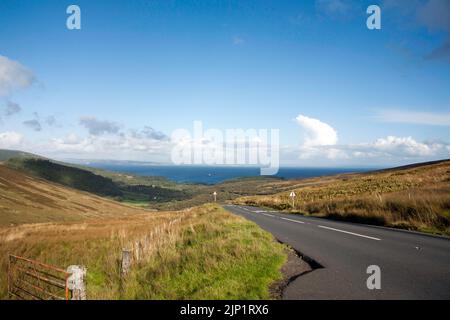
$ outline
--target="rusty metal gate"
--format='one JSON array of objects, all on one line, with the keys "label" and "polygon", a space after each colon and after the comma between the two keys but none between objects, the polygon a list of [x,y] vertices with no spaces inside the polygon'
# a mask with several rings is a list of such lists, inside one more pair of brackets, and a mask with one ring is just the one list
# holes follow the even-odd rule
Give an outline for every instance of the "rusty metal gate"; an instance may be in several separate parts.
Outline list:
[{"label": "rusty metal gate", "polygon": [[22,257],[10,255],[8,269],[8,291],[9,297],[14,299],[29,300],[69,300],[71,293],[68,286],[68,279],[71,274],[62,269],[36,261]]}]

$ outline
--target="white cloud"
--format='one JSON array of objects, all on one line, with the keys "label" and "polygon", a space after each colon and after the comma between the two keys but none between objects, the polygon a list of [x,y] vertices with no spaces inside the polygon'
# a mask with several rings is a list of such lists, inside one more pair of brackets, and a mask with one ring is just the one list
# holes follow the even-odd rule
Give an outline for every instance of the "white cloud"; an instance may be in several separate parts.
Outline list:
[{"label": "white cloud", "polygon": [[419,112],[415,111],[397,110],[381,110],[376,116],[377,119],[384,122],[401,123],[422,124],[427,125],[446,126],[450,126],[450,113]]},{"label": "white cloud", "polygon": [[410,160],[411,162],[430,159],[441,158],[446,158],[450,157],[450,144],[439,142],[420,142],[411,137],[404,137],[388,136],[374,140],[373,142],[347,145],[321,146],[309,147],[301,146],[299,152],[299,159],[304,160],[330,160],[334,161],[343,160],[356,160],[361,163],[367,160],[378,162],[401,160]]},{"label": "white cloud", "polygon": [[14,90],[28,87],[34,82],[35,78],[32,72],[28,69],[19,63],[15,61],[11,60],[4,56],[0,55],[0,96],[7,96]]},{"label": "white cloud", "polygon": [[58,138],[54,138],[50,140],[50,150],[52,150],[65,153],[65,152],[83,154],[85,153],[98,152],[102,151],[95,147],[95,138],[91,137],[80,138],[76,134],[72,133],[64,137]]},{"label": "white cloud", "polygon": [[23,141],[23,136],[20,134],[16,132],[2,132],[4,133],[0,133],[0,148],[8,149],[11,148],[15,148],[20,147]]},{"label": "white cloud", "polygon": [[170,154],[170,140],[160,140],[143,135],[137,135],[132,131],[129,132],[116,135],[104,136],[106,135],[90,135],[86,137],[80,137],[73,133],[61,138],[53,138],[43,146],[41,148],[49,151],[49,153],[57,154],[58,157],[65,156],[95,159],[112,159],[135,160],[154,160],[153,157],[164,157],[168,158]]},{"label": "white cloud", "polygon": [[409,156],[429,156],[435,154],[435,152],[442,148],[442,144],[429,143],[429,144],[418,142],[411,137],[401,137],[389,136],[385,138],[380,138],[375,141],[372,146],[375,150],[388,152],[392,155]]},{"label": "white cloud", "polygon": [[346,159],[350,158],[350,157],[347,152],[338,148],[329,148],[327,151],[326,157],[329,159]]},{"label": "white cloud", "polygon": [[303,115],[299,115],[296,119],[297,123],[302,127],[305,133],[305,137],[304,141],[303,146],[309,148],[319,146],[335,145],[338,140],[337,131],[329,125],[317,119],[311,118]]},{"label": "white cloud", "polygon": [[301,146],[300,149],[299,158],[304,160],[311,159],[321,159],[338,160],[349,159],[350,157],[345,147],[343,146],[323,146],[309,147]]}]

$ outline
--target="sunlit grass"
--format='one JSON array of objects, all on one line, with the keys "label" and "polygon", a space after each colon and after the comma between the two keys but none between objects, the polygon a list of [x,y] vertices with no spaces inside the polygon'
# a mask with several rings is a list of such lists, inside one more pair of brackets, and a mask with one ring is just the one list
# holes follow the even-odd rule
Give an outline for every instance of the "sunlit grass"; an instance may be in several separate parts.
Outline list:
[{"label": "sunlit grass", "polygon": [[[193,209],[175,212],[150,213],[112,219],[102,219],[80,223],[56,223],[25,225],[17,227],[0,229],[0,298],[7,298],[6,286],[7,254],[12,253],[34,259],[60,267],[66,267],[72,264],[82,264],[88,268],[87,281],[88,298],[93,299],[261,299],[270,298],[269,285],[281,277],[280,269],[286,258],[284,247],[275,241],[272,236],[247,220],[233,215],[214,205],[205,205]],[[123,281],[120,277],[120,260],[122,247],[133,249],[136,242],[142,242],[147,241],[140,260],[133,265],[131,273]]]},{"label": "sunlit grass", "polygon": [[[270,195],[242,197],[234,200],[234,203],[267,207],[288,212],[326,217],[334,219],[401,228],[441,234],[450,234],[450,162],[404,170],[399,170],[361,175],[346,176],[311,186],[311,179],[303,187],[300,183],[295,189],[297,196],[294,209],[290,196],[290,191]],[[318,177],[315,181],[320,182]]]}]

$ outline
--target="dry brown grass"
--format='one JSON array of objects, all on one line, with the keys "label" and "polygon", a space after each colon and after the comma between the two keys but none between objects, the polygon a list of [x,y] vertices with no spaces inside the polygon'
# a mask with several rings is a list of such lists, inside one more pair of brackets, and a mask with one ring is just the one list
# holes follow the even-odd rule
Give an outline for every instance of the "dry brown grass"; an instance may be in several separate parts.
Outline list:
[{"label": "dry brown grass", "polygon": [[[285,250],[271,236],[252,223],[231,214],[216,205],[205,205],[200,207],[174,212],[147,213],[122,217],[74,222],[30,224],[0,229],[0,299],[7,297],[6,275],[8,254],[12,253],[64,268],[72,264],[85,265],[88,270],[88,299],[174,299],[269,298],[269,284],[281,277],[279,270],[285,259]],[[130,275],[123,282],[120,277],[120,261],[122,248],[132,249],[135,261]]]},{"label": "dry brown grass", "polygon": [[[286,257],[284,247],[273,240],[272,236],[251,223],[226,212],[220,207],[209,205],[179,211],[153,212],[122,204],[29,176],[10,168],[0,165],[0,299],[7,297],[6,273],[9,254],[19,255],[63,268],[73,264],[87,266],[88,299],[228,299],[270,298],[269,291],[270,284],[281,277],[280,268]],[[120,261],[122,248],[132,249],[135,263],[129,276],[124,281],[120,276]]]},{"label": "dry brown grass", "polygon": [[143,213],[145,211],[138,208],[126,205],[87,193],[68,188],[46,181],[28,176],[20,172],[0,164],[0,227],[28,223],[33,223],[59,221],[78,221],[89,218],[93,219],[101,217],[110,217],[120,215],[126,215]]},{"label": "dry brown grass", "polygon": [[403,228],[446,234],[450,234],[450,162],[448,162],[413,168],[366,174],[310,179],[304,184],[299,183],[294,189],[297,195],[295,208],[292,208],[292,202],[289,196],[290,191],[278,193],[270,196],[254,196],[238,198],[234,203],[268,207],[289,212],[323,216],[336,219]]},{"label": "dry brown grass", "polygon": [[[103,294],[94,289],[91,293],[91,297],[113,298],[108,293],[117,294],[118,282],[118,262],[120,257],[121,249],[125,247],[131,247],[135,240],[142,238],[146,234],[156,234],[156,230],[160,230],[171,221],[184,216],[184,212],[168,212],[170,213],[143,214],[113,219],[90,220],[80,223],[73,222],[59,223],[26,224],[14,227],[0,229],[0,267],[2,271],[0,275],[0,297],[6,298],[6,271],[8,254],[14,254],[34,259],[57,266],[66,267],[72,264],[81,264],[89,266],[91,270],[89,276],[94,279],[94,283],[99,270],[103,270],[108,277],[109,281],[105,285]],[[159,246],[163,241],[167,241],[169,237],[160,236],[152,243],[153,247]]]}]

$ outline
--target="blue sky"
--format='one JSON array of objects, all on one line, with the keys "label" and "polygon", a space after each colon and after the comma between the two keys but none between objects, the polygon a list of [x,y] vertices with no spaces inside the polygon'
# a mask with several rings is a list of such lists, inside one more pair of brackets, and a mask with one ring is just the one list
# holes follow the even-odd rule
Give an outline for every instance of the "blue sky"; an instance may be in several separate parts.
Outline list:
[{"label": "blue sky", "polygon": [[[180,128],[192,129],[193,120],[201,120],[206,128],[280,128],[281,162],[292,165],[389,165],[450,157],[450,2],[446,0],[416,0],[354,1],[348,0],[270,1],[62,1],[4,0],[0,4],[0,79],[0,147],[26,150],[58,158],[98,158],[167,161],[171,131]],[[382,30],[368,30],[366,8],[371,4],[378,4],[382,10]],[[81,30],[68,30],[66,9],[71,3],[81,7]]]}]

